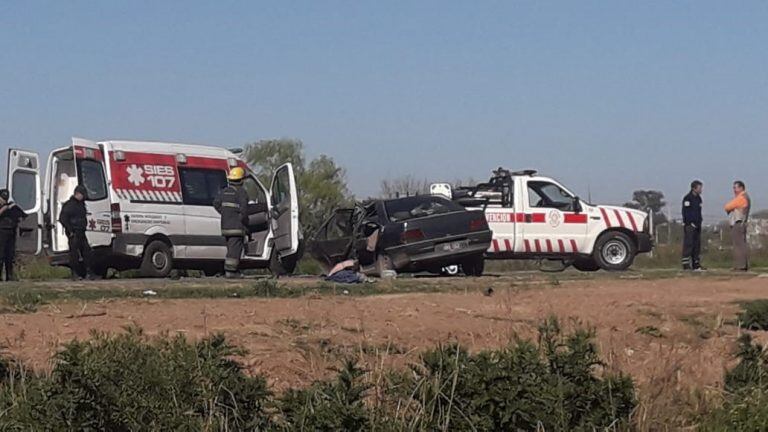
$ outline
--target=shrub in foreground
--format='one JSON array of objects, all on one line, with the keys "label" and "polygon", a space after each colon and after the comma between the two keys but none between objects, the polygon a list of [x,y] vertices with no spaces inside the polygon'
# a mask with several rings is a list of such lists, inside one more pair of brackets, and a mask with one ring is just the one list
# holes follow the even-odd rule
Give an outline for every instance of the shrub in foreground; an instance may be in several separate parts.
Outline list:
[{"label": "shrub in foreground", "polygon": [[0,405],[4,413],[0,419],[0,430],[146,431],[165,430],[189,431],[212,430],[253,430],[266,427],[269,421],[264,408],[270,395],[263,377],[247,377],[230,357],[239,353],[220,336],[215,336],[191,345],[181,336],[148,340],[136,329],[117,336],[95,335],[89,342],[70,342],[55,358],[55,365],[50,376],[21,376],[3,386],[0,392]]},{"label": "shrub in foreground", "polygon": [[741,327],[752,330],[768,330],[768,299],[760,299],[741,303],[742,311],[739,313],[737,318]]},{"label": "shrub in foreground", "polygon": [[633,382],[626,376],[603,373],[591,331],[579,330],[564,335],[556,320],[550,320],[541,326],[537,342],[517,340],[505,349],[469,353],[457,345],[442,346],[424,353],[408,371],[390,372],[377,382],[352,360],[345,361],[333,378],[274,396],[262,377],[248,377],[231,357],[241,353],[218,335],[193,344],[180,337],[146,338],[136,328],[117,336],[95,334],[90,341],[68,343],[56,357],[51,375],[25,375],[22,367],[12,362],[0,362],[0,430],[154,431],[159,430],[192,431],[439,431],[485,431],[508,430],[587,431],[626,427],[635,403]]},{"label": "shrub in foreground", "polygon": [[768,430],[768,357],[763,346],[753,342],[751,336],[745,334],[739,340],[739,348],[737,352],[739,363],[725,374],[725,399],[721,407],[713,411],[703,420],[700,430],[707,431],[761,431]]}]

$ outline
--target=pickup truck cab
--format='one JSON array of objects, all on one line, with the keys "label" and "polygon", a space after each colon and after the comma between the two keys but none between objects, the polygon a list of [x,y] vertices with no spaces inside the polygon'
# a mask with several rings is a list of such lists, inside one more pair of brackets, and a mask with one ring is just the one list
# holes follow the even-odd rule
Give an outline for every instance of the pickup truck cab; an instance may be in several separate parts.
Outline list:
[{"label": "pickup truck cab", "polygon": [[591,204],[581,199],[554,179],[538,175],[534,170],[512,172],[499,167],[488,182],[469,187],[452,188],[448,183],[432,184],[430,190],[432,194],[445,196],[469,209],[483,210],[493,234],[493,240],[485,255],[487,259],[526,259],[563,261],[564,267],[571,265],[582,271],[594,271],[601,269],[612,271],[625,270],[631,266],[637,254],[652,251],[652,238],[648,215],[644,212],[631,208]]}]

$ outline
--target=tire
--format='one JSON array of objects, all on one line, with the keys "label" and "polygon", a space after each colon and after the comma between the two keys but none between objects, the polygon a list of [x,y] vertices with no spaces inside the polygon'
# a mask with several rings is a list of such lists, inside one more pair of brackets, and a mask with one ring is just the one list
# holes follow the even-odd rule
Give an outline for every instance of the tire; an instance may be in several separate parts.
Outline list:
[{"label": "tire", "polygon": [[462,263],[462,269],[463,273],[467,276],[474,277],[479,277],[483,275],[484,269],[484,257],[481,255],[468,259]]},{"label": "tire", "polygon": [[203,274],[207,277],[215,277],[221,274],[223,270],[216,268],[206,268],[202,270]]},{"label": "tire", "polygon": [[385,271],[392,270],[394,269],[390,258],[385,254],[381,253],[377,255],[375,265],[375,276],[382,277]]},{"label": "tire", "polygon": [[600,270],[600,266],[596,263],[594,259],[590,258],[578,258],[572,264],[574,268],[580,271],[585,272],[594,272]]},{"label": "tire", "polygon": [[145,277],[164,278],[168,276],[173,268],[173,259],[170,246],[166,243],[160,240],[154,240],[145,248],[140,269],[141,275]]},{"label": "tire", "polygon": [[597,241],[593,255],[595,261],[599,267],[607,271],[621,271],[625,270],[631,266],[634,260],[636,253],[636,246],[634,241],[627,235],[621,232],[615,231],[610,231],[600,236]]},{"label": "tire", "polygon": [[93,274],[98,278],[101,279],[106,279],[108,275],[109,269],[109,267],[105,264],[97,264],[91,269]]}]

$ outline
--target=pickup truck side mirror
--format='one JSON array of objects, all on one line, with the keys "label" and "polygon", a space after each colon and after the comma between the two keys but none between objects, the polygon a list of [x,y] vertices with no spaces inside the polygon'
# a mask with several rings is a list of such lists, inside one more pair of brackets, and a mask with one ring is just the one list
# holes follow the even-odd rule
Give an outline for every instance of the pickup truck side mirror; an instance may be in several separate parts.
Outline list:
[{"label": "pickup truck side mirror", "polygon": [[572,207],[574,212],[578,214],[578,213],[582,213],[583,209],[581,205],[581,200],[577,197],[573,197],[572,202]]}]

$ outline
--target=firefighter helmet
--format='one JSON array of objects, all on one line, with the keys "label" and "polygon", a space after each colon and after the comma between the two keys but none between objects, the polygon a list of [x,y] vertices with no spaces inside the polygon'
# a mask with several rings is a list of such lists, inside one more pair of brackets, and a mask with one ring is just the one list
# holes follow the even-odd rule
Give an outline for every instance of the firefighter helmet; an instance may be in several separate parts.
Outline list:
[{"label": "firefighter helmet", "polygon": [[245,170],[241,167],[233,167],[229,172],[227,179],[231,181],[240,181],[244,179],[245,175]]}]

